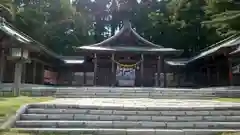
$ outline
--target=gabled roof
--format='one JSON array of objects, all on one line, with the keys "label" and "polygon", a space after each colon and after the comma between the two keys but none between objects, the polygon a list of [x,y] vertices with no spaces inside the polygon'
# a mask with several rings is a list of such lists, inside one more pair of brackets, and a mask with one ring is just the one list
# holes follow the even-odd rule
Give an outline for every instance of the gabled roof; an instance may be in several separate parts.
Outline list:
[{"label": "gabled roof", "polygon": [[165,60],[165,63],[171,66],[185,66],[188,62],[189,59],[184,59],[186,58],[180,59],[181,58],[177,59],[170,59],[172,60],[168,59],[170,60]]},{"label": "gabled roof", "polygon": [[14,38],[18,41],[25,45],[26,48],[31,49],[34,51],[42,51],[48,55],[54,58],[64,62],[67,64],[72,63],[76,64],[80,64],[85,61],[83,56],[61,56],[52,51],[48,49],[42,44],[35,40],[30,37],[17,29],[11,25],[11,24],[6,21],[5,20],[4,18],[0,17],[0,31],[2,31],[8,35]]},{"label": "gabled roof", "polygon": [[229,48],[234,47],[232,48],[237,48],[237,46],[239,46],[236,50],[230,53],[231,54],[233,55],[237,53],[240,53],[240,40],[240,36],[236,35],[234,35],[213,45],[204,49],[202,52],[197,55],[192,57],[189,59],[183,59],[167,60],[165,61],[168,65],[173,66],[182,66],[186,65],[205,57],[210,56],[219,51],[223,48]]},{"label": "gabled roof", "polygon": [[81,64],[85,62],[85,60],[83,56],[60,56],[62,60],[63,60],[65,64]]},{"label": "gabled roof", "polygon": [[187,62],[190,63],[196,60],[209,56],[219,51],[220,49],[232,47],[238,47],[236,46],[240,45],[240,36],[239,36],[234,35],[226,39],[215,44],[209,48],[204,49],[204,51],[203,51],[197,55],[191,58],[189,58],[191,59]]},{"label": "gabled roof", "polygon": [[239,54],[240,52],[240,48],[239,46],[236,50],[230,53],[232,55]]},{"label": "gabled roof", "polygon": [[153,43],[147,40],[140,36],[137,32],[132,29],[131,24],[128,20],[124,20],[126,21],[123,21],[123,26],[119,32],[113,36],[99,43],[84,46],[76,48],[79,49],[83,50],[102,51],[126,51],[137,52],[135,51],[144,52],[165,52],[176,53],[180,53],[183,51],[171,48],[165,48],[159,45]]},{"label": "gabled roof", "polygon": [[51,51],[48,49],[43,45],[37,41],[30,37],[24,33],[20,31],[13,26],[4,19],[5,18],[0,17],[0,30],[19,41],[21,43],[25,45],[25,47],[34,51],[42,51],[48,55],[49,55],[54,58],[61,60],[60,56],[52,51]]}]

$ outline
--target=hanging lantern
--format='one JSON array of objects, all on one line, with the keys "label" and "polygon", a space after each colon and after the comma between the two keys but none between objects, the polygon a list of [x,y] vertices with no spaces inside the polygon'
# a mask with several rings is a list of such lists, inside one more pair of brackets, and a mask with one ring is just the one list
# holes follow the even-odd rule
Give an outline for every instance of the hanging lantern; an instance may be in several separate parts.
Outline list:
[{"label": "hanging lantern", "polygon": [[19,48],[15,47],[16,48],[11,48],[11,56],[13,59],[17,59],[21,58],[28,59],[29,55],[29,54],[28,50],[23,48]]}]

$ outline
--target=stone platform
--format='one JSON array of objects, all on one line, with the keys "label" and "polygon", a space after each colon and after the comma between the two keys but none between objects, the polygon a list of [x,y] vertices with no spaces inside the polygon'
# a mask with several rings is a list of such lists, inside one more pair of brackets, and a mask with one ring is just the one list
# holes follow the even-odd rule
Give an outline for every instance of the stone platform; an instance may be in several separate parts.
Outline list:
[{"label": "stone platform", "polygon": [[160,99],[140,98],[59,98],[51,101],[45,102],[43,103],[46,104],[52,104],[65,105],[63,104],[69,105],[88,106],[110,106],[115,107],[113,106],[120,107],[162,107],[160,108],[169,107],[179,108],[183,107],[185,108],[187,107],[191,108],[198,107],[196,108],[203,107],[222,107],[226,106],[233,107],[231,106],[240,107],[240,103],[226,102],[219,101],[215,100],[197,100],[177,99]]},{"label": "stone platform", "polygon": [[51,101],[35,104],[31,104],[19,110],[17,116],[18,116],[12,127],[24,132],[34,132],[59,133],[67,135],[91,134],[92,135],[170,135],[207,135],[216,134],[222,132],[240,132],[240,103],[223,102],[211,100],[197,100],[175,99],[167,99],[131,98],[60,98]]},{"label": "stone platform", "polygon": [[[35,104],[28,105],[20,109],[14,122],[12,127],[25,132],[38,132],[59,133],[75,135],[83,134],[100,135],[183,135],[208,135],[226,131],[227,132],[236,132],[240,131],[240,103],[222,102],[213,100],[217,98],[216,91],[209,90],[183,89],[147,88],[122,88],[100,87],[93,87],[69,88],[59,88],[55,94],[57,98],[51,101]],[[227,90],[220,90],[220,92],[224,92]]]}]

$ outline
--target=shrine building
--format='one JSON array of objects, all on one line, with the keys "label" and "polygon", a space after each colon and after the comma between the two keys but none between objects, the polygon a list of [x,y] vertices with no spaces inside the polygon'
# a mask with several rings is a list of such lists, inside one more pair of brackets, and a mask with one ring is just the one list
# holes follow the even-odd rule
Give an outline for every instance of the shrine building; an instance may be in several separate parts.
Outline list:
[{"label": "shrine building", "polygon": [[96,44],[83,46],[78,48],[78,52],[86,57],[92,61],[87,61],[81,65],[83,70],[87,72],[88,70],[93,69],[94,74],[93,77],[93,84],[97,86],[142,86],[146,87],[159,86],[166,86],[166,73],[164,65],[164,59],[168,57],[179,55],[183,52],[177,49],[169,48],[164,48],[163,46],[157,45],[147,40],[142,37],[132,29],[130,21],[124,20],[121,30],[117,34],[113,36],[108,39]]},{"label": "shrine building", "polygon": [[91,45],[82,46],[77,48],[77,52],[78,52],[86,57],[90,60],[81,65],[85,73],[88,70],[93,69],[93,85],[98,86],[138,86],[148,87],[157,86],[166,87],[167,83],[167,77],[165,67],[165,58],[175,56],[179,56],[183,51],[172,48],[164,48],[163,46],[155,44],[147,40],[142,37],[131,27],[130,18],[131,11],[132,7],[129,7],[130,4],[123,0],[111,0],[111,10],[114,10],[120,14],[119,19],[123,19],[121,20],[122,26],[119,32],[113,36],[99,43]]},{"label": "shrine building", "polygon": [[53,85],[56,86],[137,86],[150,87],[154,86],[159,87],[167,87],[166,75],[165,58],[175,56],[179,56],[183,51],[170,48],[165,48],[150,42],[142,37],[132,29],[130,21],[124,20],[122,24],[122,27],[118,33],[108,39],[96,44],[83,46],[78,48],[75,56],[61,56],[48,49],[43,45],[15,28],[1,17],[1,57],[0,76],[2,84],[15,84],[15,88],[23,84]]},{"label": "shrine building", "polygon": [[[240,36],[233,36],[209,47],[203,50],[197,55],[190,58],[178,58],[182,54],[182,50],[171,48],[166,48],[160,45],[155,44],[143,38],[132,28],[130,20],[128,16],[122,16],[121,27],[119,31],[113,36],[99,43],[77,47],[75,53],[70,56],[61,56],[48,49],[48,48],[17,29],[5,20],[4,18],[0,17],[0,89],[5,87],[12,86],[14,90],[24,86],[84,86],[132,87],[201,87],[235,85],[239,85],[238,81],[240,76],[239,52]],[[127,3],[120,3],[116,0],[111,4],[115,4],[116,10],[124,15],[128,15],[130,8]]]}]

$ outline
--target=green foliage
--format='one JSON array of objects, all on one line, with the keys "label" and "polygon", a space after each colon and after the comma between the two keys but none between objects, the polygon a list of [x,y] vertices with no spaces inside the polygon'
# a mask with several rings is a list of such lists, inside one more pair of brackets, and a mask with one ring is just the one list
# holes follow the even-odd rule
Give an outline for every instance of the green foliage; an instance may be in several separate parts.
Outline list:
[{"label": "green foliage", "polygon": [[[54,99],[51,97],[43,97],[39,98],[38,96],[38,98],[30,97],[12,97],[8,98],[4,97],[6,98],[1,97],[0,100],[0,121],[3,120],[5,120],[16,112],[19,107],[25,104],[33,103],[42,102],[50,100]],[[0,125],[2,124],[1,122]]]},{"label": "green foliage", "polygon": [[234,0],[208,0],[206,7],[206,14],[207,12],[210,16],[210,19],[204,22],[206,24],[208,24],[216,28],[216,32],[219,33],[220,36],[225,37],[236,33],[240,30],[240,26],[238,22],[240,21],[240,3],[238,3]]},{"label": "green foliage", "polygon": [[14,4],[13,2],[12,4],[12,0],[1,0],[0,3],[0,16],[1,16],[5,18],[9,21],[13,21],[15,18],[15,14],[17,9]]},{"label": "green foliage", "polygon": [[[17,0],[13,3],[9,0],[2,0],[0,3],[2,5],[14,13],[14,25],[21,30],[41,42],[54,51],[60,54],[67,55],[71,55],[74,50],[73,48],[79,46],[99,42],[115,34],[115,33],[121,26],[122,20],[127,17],[130,18],[133,26],[136,31],[145,38],[157,44],[159,44],[165,47],[171,47],[186,50],[184,55],[189,56],[210,45],[220,40],[240,31],[240,5],[233,0],[171,0],[140,0],[123,0],[128,4],[123,5],[122,9],[128,10],[128,13],[121,9],[121,12],[117,11],[116,3],[115,3],[110,0],[76,0],[72,3],[68,0]],[[122,4],[122,0],[118,1]]]},{"label": "green foliage", "polygon": [[54,51],[60,54],[70,54],[73,52],[73,48],[82,44],[87,44],[90,40],[90,36],[88,36],[89,27],[87,27],[88,20],[81,12],[77,12],[75,7],[71,4],[70,0],[34,0],[30,1],[26,0],[25,1],[21,1],[17,3],[21,10],[16,14],[16,20],[15,26],[35,39],[41,42]]}]

